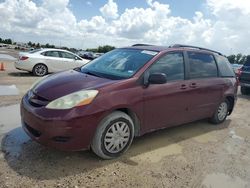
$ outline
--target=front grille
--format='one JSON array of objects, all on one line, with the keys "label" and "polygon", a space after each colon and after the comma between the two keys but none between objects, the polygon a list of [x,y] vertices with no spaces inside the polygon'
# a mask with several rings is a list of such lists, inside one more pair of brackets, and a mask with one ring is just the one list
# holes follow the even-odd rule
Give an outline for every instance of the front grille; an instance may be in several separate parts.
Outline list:
[{"label": "front grille", "polygon": [[40,137],[41,136],[41,132],[31,127],[25,123],[24,124],[25,126],[28,131],[35,137]]},{"label": "front grille", "polygon": [[35,107],[42,107],[47,105],[50,101],[38,95],[31,91],[28,93],[28,100],[31,105]]}]

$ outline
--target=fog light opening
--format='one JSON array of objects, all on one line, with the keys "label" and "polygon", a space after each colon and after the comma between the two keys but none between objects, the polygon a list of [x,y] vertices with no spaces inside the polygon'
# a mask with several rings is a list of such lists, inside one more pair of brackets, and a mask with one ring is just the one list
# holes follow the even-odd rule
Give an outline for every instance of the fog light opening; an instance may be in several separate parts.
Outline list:
[{"label": "fog light opening", "polygon": [[52,140],[56,142],[68,142],[70,139],[70,137],[60,136],[55,136],[57,137],[53,137]]}]

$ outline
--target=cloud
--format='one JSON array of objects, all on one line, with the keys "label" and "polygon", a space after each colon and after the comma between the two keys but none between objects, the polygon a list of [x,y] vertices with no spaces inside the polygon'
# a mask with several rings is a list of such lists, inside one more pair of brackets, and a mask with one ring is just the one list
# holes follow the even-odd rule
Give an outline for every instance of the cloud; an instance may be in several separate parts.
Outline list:
[{"label": "cloud", "polygon": [[168,45],[176,43],[180,43],[203,46],[218,50],[228,54],[232,51],[235,52],[249,53],[250,49],[249,45],[250,27],[248,23],[250,19],[250,2],[243,0],[223,0],[219,1],[213,0],[206,0],[205,6],[209,13],[195,12],[193,18],[189,19],[171,15],[171,7],[167,4],[161,3],[156,0],[146,0],[147,8],[141,8],[140,7],[128,8],[118,15],[118,5],[112,0],[108,0],[106,4],[100,8],[100,15],[96,15],[89,19],[85,19],[77,21],[74,14],[69,8],[69,0],[54,0],[56,1],[45,0],[39,5],[29,0],[6,0],[0,3],[0,16],[1,20],[0,29],[2,35],[17,37],[20,39],[40,40],[38,42],[44,41],[57,44],[63,42],[64,45],[79,47],[94,47],[99,45],[108,44],[118,46],[129,45],[135,43],[149,43],[163,45]]},{"label": "cloud", "polygon": [[108,3],[104,5],[104,6],[100,8],[100,11],[105,18],[115,19],[116,18],[119,16],[118,13],[118,7],[116,3],[112,0],[108,0]]},{"label": "cloud", "polygon": [[233,0],[222,0],[218,1],[214,0],[207,0],[207,7],[212,13],[216,18],[211,20],[213,21],[211,36],[212,34],[211,41],[211,45],[216,45],[219,49],[223,49],[228,52],[229,50],[235,53],[240,52],[249,54],[250,50],[249,41],[248,39],[250,35],[250,26],[248,23],[250,19],[250,1],[240,0],[237,1]]},{"label": "cloud", "polygon": [[43,0],[43,7],[48,10],[53,11],[61,11],[65,10],[65,9],[67,6],[69,2],[69,0],[52,0],[54,1],[48,0]]}]

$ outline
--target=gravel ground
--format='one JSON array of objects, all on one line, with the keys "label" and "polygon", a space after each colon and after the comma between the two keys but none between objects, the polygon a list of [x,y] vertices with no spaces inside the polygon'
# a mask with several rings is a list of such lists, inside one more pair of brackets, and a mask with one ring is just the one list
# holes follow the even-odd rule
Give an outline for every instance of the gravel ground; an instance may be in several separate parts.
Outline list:
[{"label": "gravel ground", "polygon": [[[0,72],[0,85],[10,85],[15,84],[21,93],[16,96],[0,96],[0,138],[1,142],[0,163],[0,187],[71,187],[73,188],[82,187],[174,187],[231,188],[245,188],[250,187],[250,122],[249,118],[250,114],[250,96],[243,96],[239,93],[237,103],[233,114],[222,124],[218,126],[211,125],[205,120],[151,133],[139,138],[135,139],[131,147],[126,154],[117,159],[105,161],[98,158],[91,151],[71,152],[62,152],[44,147],[30,140],[22,130],[20,126],[19,105],[20,99],[37,77],[34,77],[28,73],[15,70],[12,61],[4,61],[7,68],[6,72]],[[17,52],[10,51],[7,54],[17,58]]]}]

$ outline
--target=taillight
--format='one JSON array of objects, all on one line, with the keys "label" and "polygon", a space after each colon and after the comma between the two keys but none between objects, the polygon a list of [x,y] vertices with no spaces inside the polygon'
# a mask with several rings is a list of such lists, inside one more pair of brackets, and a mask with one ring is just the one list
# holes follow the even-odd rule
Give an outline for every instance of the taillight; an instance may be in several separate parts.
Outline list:
[{"label": "taillight", "polygon": [[236,73],[237,85],[238,87],[240,85],[240,81],[239,80],[242,73],[242,67],[238,69]]},{"label": "taillight", "polygon": [[21,60],[26,60],[30,57],[25,56],[21,56],[20,59]]}]

